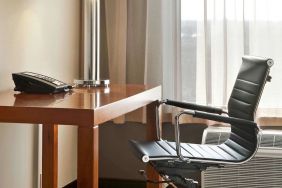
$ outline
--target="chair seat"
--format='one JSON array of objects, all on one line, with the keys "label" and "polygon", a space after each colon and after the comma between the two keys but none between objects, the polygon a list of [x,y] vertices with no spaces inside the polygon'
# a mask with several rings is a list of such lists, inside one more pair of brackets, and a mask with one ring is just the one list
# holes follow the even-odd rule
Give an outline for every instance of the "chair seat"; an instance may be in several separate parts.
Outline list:
[{"label": "chair seat", "polygon": [[[194,158],[197,161],[201,160],[206,161],[213,161],[234,162],[238,162],[246,160],[253,152],[246,149],[237,144],[229,138],[226,142],[220,145],[210,145],[204,144],[206,145],[187,143],[181,143],[181,153],[185,158],[189,158],[192,162]],[[131,144],[138,150],[139,155],[141,158],[145,155],[149,157],[150,161],[159,160],[166,160],[169,158],[177,158],[176,147],[175,142],[170,142],[165,140],[155,141],[147,142],[149,141],[139,141],[131,140]]]}]

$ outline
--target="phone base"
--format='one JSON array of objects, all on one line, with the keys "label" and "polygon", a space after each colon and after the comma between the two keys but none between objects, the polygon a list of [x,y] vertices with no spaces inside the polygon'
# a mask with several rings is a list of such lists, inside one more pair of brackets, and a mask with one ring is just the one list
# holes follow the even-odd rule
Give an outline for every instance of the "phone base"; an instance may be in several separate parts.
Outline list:
[{"label": "phone base", "polygon": [[108,87],[110,83],[110,80],[74,80],[75,87]]}]

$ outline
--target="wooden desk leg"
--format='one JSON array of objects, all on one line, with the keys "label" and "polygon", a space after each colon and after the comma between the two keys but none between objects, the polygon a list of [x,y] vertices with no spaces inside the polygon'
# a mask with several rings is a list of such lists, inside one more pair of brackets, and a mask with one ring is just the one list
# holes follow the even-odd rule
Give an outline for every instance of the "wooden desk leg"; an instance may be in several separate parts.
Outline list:
[{"label": "wooden desk leg", "polygon": [[78,152],[77,173],[77,180],[78,188],[98,188],[98,168],[99,146],[99,131],[98,126],[92,127],[87,127],[79,126],[78,131]]},{"label": "wooden desk leg", "polygon": [[57,188],[58,186],[58,125],[54,124],[43,124],[43,135],[42,164],[42,187],[45,188]]},{"label": "wooden desk leg", "polygon": [[[147,140],[156,140],[157,138],[156,119],[156,107],[158,103],[156,102],[150,103],[152,104],[147,105],[146,114],[147,125],[146,126],[146,134]],[[157,172],[156,172],[152,166],[148,165],[147,166],[147,173],[148,179],[155,180],[161,180],[161,178]],[[162,186],[161,184],[157,184],[147,183],[147,188],[161,188]]]}]

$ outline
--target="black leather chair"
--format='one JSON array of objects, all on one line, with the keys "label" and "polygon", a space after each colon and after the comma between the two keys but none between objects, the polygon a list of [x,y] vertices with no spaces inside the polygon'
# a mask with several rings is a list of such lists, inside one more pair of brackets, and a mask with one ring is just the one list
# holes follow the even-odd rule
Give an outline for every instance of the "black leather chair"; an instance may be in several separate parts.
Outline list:
[{"label": "black leather chair", "polygon": [[[257,125],[254,121],[255,117],[255,113],[266,81],[271,81],[269,74],[270,68],[273,64],[273,59],[250,56],[244,56],[242,59],[242,64],[240,69],[228,103],[228,112],[221,110],[223,109],[170,100],[164,100],[159,103],[184,108],[176,117],[175,134],[175,142],[163,140],[162,137],[155,141],[139,141],[131,140],[130,142],[133,147],[136,154],[144,163],[149,162],[159,173],[165,180],[170,180],[178,187],[187,187],[192,188],[197,187],[197,182],[182,176],[186,171],[201,171],[211,166],[218,167],[222,167],[226,164],[240,164],[247,161],[253,157],[257,150],[259,144],[258,137],[259,129]],[[194,117],[212,120],[227,123],[231,125],[231,133],[229,138],[223,144],[217,145],[182,143],[180,142],[179,119],[183,115],[190,115]],[[160,130],[159,124],[157,127]]]}]

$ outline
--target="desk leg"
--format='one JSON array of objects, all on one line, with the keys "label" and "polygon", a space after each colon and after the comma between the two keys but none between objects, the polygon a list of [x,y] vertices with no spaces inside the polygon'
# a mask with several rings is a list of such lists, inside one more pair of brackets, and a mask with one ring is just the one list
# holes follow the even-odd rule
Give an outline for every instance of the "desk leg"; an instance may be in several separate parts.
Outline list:
[{"label": "desk leg", "polygon": [[[159,104],[156,102],[150,103],[152,104],[147,105],[146,114],[146,119],[147,123],[146,128],[146,134],[147,140],[156,140],[157,138],[156,119],[156,106]],[[151,165],[147,165],[147,173],[148,179],[155,180],[161,180],[161,178]],[[161,188],[162,186],[161,184],[157,184],[147,183],[147,188]]]},{"label": "desk leg", "polygon": [[43,137],[42,166],[42,187],[45,188],[57,188],[58,186],[58,125],[54,124],[43,124]]},{"label": "desk leg", "polygon": [[98,126],[92,127],[87,127],[79,126],[78,131],[78,152],[77,173],[77,180],[78,188],[98,188],[98,167],[99,147],[99,141],[98,143],[99,131]]}]

